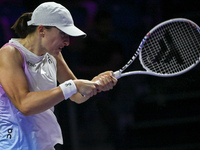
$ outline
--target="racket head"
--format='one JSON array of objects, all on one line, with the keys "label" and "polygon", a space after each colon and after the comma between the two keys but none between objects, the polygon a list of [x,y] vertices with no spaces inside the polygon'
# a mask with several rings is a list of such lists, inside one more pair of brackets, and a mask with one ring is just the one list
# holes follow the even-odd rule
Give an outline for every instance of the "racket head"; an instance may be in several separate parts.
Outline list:
[{"label": "racket head", "polygon": [[139,55],[140,62],[144,69],[150,74],[158,76],[166,77],[179,75],[184,73],[188,71],[194,67],[199,63],[200,55],[200,30],[199,26],[190,20],[183,18],[174,18],[176,19],[171,19],[159,24],[152,29],[148,33],[144,38],[139,47],[141,48]]}]

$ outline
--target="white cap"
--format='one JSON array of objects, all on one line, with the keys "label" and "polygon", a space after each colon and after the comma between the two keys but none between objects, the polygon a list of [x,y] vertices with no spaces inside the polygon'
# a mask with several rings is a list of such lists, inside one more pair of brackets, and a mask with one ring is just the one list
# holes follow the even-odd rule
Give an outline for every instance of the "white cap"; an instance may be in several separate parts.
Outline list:
[{"label": "white cap", "polygon": [[28,26],[33,25],[39,25],[50,26],[54,26],[70,36],[86,36],[86,34],[75,26],[73,20],[73,19],[68,9],[63,6],[60,4],[53,2],[46,2],[41,4],[34,10],[30,21],[26,22]]}]

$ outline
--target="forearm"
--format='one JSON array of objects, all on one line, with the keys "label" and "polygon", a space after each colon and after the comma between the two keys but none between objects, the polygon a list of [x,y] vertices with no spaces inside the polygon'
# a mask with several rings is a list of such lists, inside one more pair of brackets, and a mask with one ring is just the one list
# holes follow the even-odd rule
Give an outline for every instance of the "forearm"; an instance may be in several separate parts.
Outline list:
[{"label": "forearm", "polygon": [[[70,99],[71,100],[78,104],[82,103],[86,101],[91,97],[97,94],[97,92],[105,91],[109,90],[116,84],[117,80],[113,79],[111,79],[112,77],[112,71],[108,71],[100,74],[92,79],[91,81],[85,80],[77,80],[76,76],[75,76],[66,63],[61,53],[59,55],[55,57],[57,61],[57,78],[59,82],[60,83],[62,84],[64,82],[70,79],[71,79],[75,82],[77,89],[77,93],[71,96]],[[100,85],[99,85],[94,81],[96,81],[98,80],[100,81]]]},{"label": "forearm", "polygon": [[63,100],[64,100],[64,96],[59,86],[55,88],[47,91],[45,91],[29,92],[21,98],[20,102],[16,103],[15,101],[14,103],[16,106],[24,115],[29,116],[35,114],[40,113],[54,106],[59,103]]},{"label": "forearm", "polygon": [[90,93],[90,95],[84,94],[79,94],[85,92],[83,91],[79,91],[81,88],[77,85],[78,89],[77,87],[79,93],[75,94],[71,97],[69,98],[73,101],[79,104],[84,102],[88,100],[91,97],[95,95],[100,92],[105,91],[107,91],[113,88],[113,86],[115,86],[117,82],[117,79],[112,76],[113,71],[107,71],[103,73],[102,73],[97,76],[96,76],[91,80],[94,84],[95,82],[95,91],[91,92],[93,91],[88,91],[86,90],[88,89],[84,88],[86,91],[84,91]]}]

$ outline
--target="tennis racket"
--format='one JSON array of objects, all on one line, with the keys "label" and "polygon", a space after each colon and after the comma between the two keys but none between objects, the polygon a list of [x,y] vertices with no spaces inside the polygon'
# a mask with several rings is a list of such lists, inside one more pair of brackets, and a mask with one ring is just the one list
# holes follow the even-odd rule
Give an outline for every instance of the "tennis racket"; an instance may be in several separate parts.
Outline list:
[{"label": "tennis racket", "polygon": [[[139,74],[152,75],[162,77],[168,77],[180,75],[187,72],[194,67],[199,63],[200,55],[200,29],[197,24],[188,19],[182,18],[174,18],[176,19],[171,19],[161,23],[156,26],[148,32],[141,42],[137,50],[130,60],[127,63],[127,64],[117,71],[112,75],[118,79],[122,77],[132,75]],[[131,65],[139,54],[139,59],[141,64],[145,71],[132,71],[123,73],[126,69],[128,67]]]}]

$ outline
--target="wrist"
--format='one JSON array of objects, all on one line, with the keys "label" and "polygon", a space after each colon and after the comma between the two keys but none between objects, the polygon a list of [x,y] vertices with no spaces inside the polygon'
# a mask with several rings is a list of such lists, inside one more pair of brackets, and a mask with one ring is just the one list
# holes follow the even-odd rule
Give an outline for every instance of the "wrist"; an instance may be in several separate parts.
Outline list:
[{"label": "wrist", "polygon": [[77,93],[77,89],[75,84],[73,80],[70,80],[66,81],[58,86],[61,88],[61,89],[63,93],[65,100],[72,96],[73,94]]}]

